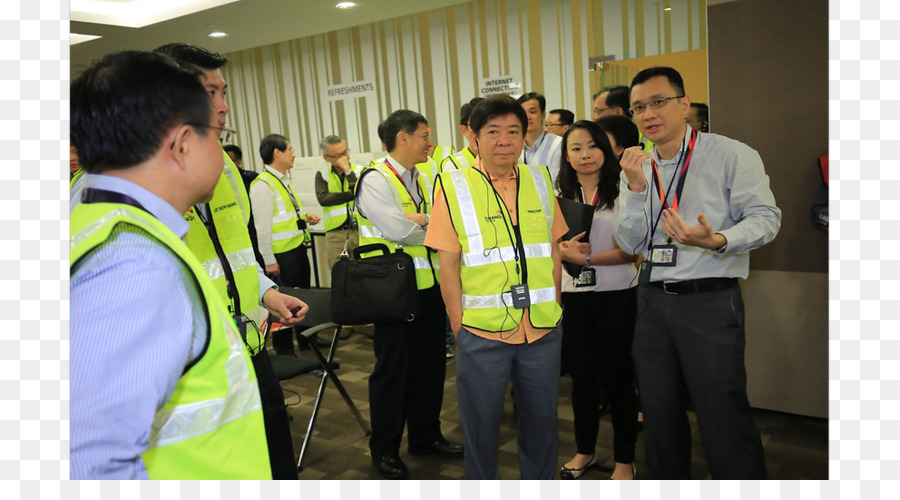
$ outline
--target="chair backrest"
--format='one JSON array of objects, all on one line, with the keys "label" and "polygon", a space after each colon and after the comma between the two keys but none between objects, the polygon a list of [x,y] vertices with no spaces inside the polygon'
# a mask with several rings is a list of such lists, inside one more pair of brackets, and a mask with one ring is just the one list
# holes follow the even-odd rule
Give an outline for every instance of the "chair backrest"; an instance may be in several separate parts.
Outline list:
[{"label": "chair backrest", "polygon": [[[327,288],[313,288],[303,289],[286,287],[282,287],[278,289],[283,293],[296,297],[303,301],[309,306],[309,310],[304,319],[298,326],[302,328],[310,328],[322,324],[331,322],[331,289]],[[278,319],[270,315],[270,321],[278,321]]]}]

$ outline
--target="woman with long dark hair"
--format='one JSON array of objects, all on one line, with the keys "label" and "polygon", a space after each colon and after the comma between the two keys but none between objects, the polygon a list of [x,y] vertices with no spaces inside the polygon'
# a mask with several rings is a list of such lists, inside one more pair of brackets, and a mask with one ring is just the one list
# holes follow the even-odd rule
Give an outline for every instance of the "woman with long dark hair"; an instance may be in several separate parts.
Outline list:
[{"label": "woman with long dark hair", "polygon": [[616,247],[613,235],[613,225],[618,211],[619,175],[621,170],[616,155],[604,130],[593,121],[577,121],[565,134],[561,145],[562,155],[558,186],[561,197],[594,206],[594,213],[589,236],[581,234],[559,244],[562,260],[583,266],[579,278],[563,275],[562,300],[564,305],[562,356],[573,382],[572,398],[577,454],[560,469],[561,479],[577,479],[596,461],[595,448],[598,434],[601,385],[605,390],[610,405],[614,435],[614,451],[615,467],[610,479],[633,479],[635,472],[633,464],[637,427],[637,399],[632,382],[633,372],[631,352],[635,315],[636,257]]}]

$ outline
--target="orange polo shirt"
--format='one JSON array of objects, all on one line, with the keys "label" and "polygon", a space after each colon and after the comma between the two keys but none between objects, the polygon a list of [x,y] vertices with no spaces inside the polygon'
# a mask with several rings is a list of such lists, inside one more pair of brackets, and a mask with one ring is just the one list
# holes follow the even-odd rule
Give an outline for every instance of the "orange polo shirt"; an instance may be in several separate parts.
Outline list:
[{"label": "orange polo shirt", "polygon": [[[428,226],[425,241],[425,245],[438,250],[453,252],[461,252],[462,248],[456,231],[452,225],[448,206],[441,189],[436,186],[433,209]],[[501,332],[489,332],[467,327],[465,328],[474,334],[487,339],[512,344],[533,343],[554,329],[548,328],[534,328],[529,319],[529,308],[525,308],[521,323],[512,329]],[[516,201],[517,197],[516,170],[511,170],[505,178],[489,176],[491,182],[509,211],[512,225],[517,225]],[[553,200],[555,214],[553,223],[551,244],[553,245],[569,231],[561,212],[555,196]],[[558,252],[554,260],[556,265],[560,265]],[[483,167],[476,166],[481,172],[486,172]]]}]

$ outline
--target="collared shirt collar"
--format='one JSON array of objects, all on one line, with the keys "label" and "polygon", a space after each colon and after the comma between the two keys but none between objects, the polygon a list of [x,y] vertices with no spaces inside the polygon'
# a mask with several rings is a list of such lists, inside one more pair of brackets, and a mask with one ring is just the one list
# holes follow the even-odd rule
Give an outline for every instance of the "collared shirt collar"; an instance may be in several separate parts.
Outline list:
[{"label": "collared shirt collar", "polygon": [[514,179],[518,176],[518,164],[508,171],[508,175],[502,178],[501,177],[497,177],[488,172],[482,163],[479,168],[491,181],[504,181]]},{"label": "collared shirt collar", "polygon": [[288,183],[290,178],[290,168],[283,174],[269,165],[264,165],[264,169],[272,174],[283,183]]},{"label": "collared shirt collar", "polygon": [[415,166],[408,170],[389,154],[386,156],[386,160],[397,172],[404,180],[408,185],[415,185],[416,179],[418,174],[418,170]]},{"label": "collared shirt collar", "polygon": [[658,151],[656,147],[654,147],[653,154],[653,158],[660,166],[664,165],[668,165],[673,163],[677,163],[683,152],[686,148],[689,142],[690,137],[692,132],[692,128],[688,125],[686,125],[686,131],[680,148],[672,158],[668,159],[660,159]]},{"label": "collared shirt collar", "polygon": [[535,141],[533,145],[530,148],[526,143],[525,150],[533,151],[538,150],[542,146],[543,142],[547,135],[547,132],[543,131],[541,133]]},{"label": "collared shirt collar", "polygon": [[85,173],[85,188],[100,189],[127,195],[136,201],[181,239],[188,232],[189,224],[177,210],[166,201],[139,185],[120,177],[100,174],[91,174]]}]

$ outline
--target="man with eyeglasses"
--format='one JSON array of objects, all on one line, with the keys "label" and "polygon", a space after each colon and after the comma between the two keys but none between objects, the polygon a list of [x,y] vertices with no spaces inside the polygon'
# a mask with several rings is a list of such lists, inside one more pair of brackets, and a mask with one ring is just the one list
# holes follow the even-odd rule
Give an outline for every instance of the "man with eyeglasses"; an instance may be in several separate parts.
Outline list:
[{"label": "man with eyeglasses", "polygon": [[547,133],[562,137],[565,133],[574,122],[574,113],[565,109],[554,109],[549,112],[545,123],[544,128]]},{"label": "man with eyeglasses", "polygon": [[754,424],[746,390],[744,312],[738,279],[746,279],[749,268],[749,252],[773,240],[781,225],[781,211],[777,207],[759,154],[743,143],[714,134],[700,133],[686,125],[684,115],[690,104],[680,74],[672,68],[654,67],[638,72],[631,84],[631,106],[638,129],[656,144],[651,154],[632,146],[622,156],[621,208],[614,229],[617,242],[624,251],[645,256],[639,276],[637,321],[634,336],[633,353],[644,414],[644,432],[650,476],[655,479],[690,479],[691,439],[685,403],[688,397],[693,402],[712,479],[765,479],[766,472],[760,436]]},{"label": "man with eyeglasses", "polygon": [[462,458],[463,445],[450,442],[443,437],[439,417],[442,404],[445,370],[444,334],[446,315],[438,283],[435,252],[423,245],[432,207],[433,180],[415,166],[426,160],[431,141],[427,120],[420,114],[409,110],[397,110],[379,125],[379,135],[387,147],[387,156],[364,171],[358,182],[356,195],[360,245],[383,244],[392,250],[398,246],[414,260],[420,311],[411,323],[376,323],[374,334],[375,367],[369,379],[369,396],[372,432],[369,444],[373,464],[380,475],[389,480],[409,477],[409,471],[398,455],[405,425],[407,429],[409,454],[431,454],[448,458]]},{"label": "man with eyeglasses", "polygon": [[[290,309],[303,302],[278,291],[274,283],[264,274],[256,259],[256,234],[253,215],[246,187],[229,155],[223,150],[224,168],[212,198],[208,203],[192,206],[183,216],[190,226],[184,238],[187,245],[203,264],[229,309],[252,354],[263,404],[273,477],[280,479],[296,479],[292,445],[283,395],[258,331],[247,315],[261,305],[278,317],[290,317]],[[217,134],[236,132],[225,127],[229,107],[226,102],[227,84],[220,69],[228,62],[228,58],[200,47],[181,43],[172,43],[157,48],[154,52],[170,56],[186,67],[197,68],[203,73],[202,82],[213,103],[218,123]],[[290,320],[287,325],[297,324],[300,320]]]},{"label": "man with eyeglasses", "polygon": [[[186,247],[182,239],[190,229],[182,214],[191,207],[208,203],[219,189],[223,167],[219,122],[199,68],[178,65],[172,58],[149,52],[128,51],[111,54],[91,64],[71,85],[71,133],[86,172],[83,199],[76,199],[71,216],[71,478],[76,479],[272,479],[266,443],[269,424],[260,406],[260,390],[247,352],[234,322],[224,287],[207,276],[206,264]],[[300,301],[278,304],[284,318]]]},{"label": "man with eyeglasses", "polygon": [[[632,120],[632,115],[629,102],[630,90],[628,86],[621,85],[602,87],[593,97],[593,111],[592,118],[595,122],[600,118],[606,116],[623,116]],[[651,151],[654,145],[652,141],[648,139],[641,133],[638,141],[644,145],[644,151]]]},{"label": "man with eyeglasses", "polygon": [[364,167],[350,162],[350,153],[345,140],[335,135],[329,135],[320,141],[320,150],[327,164],[315,174],[315,190],[317,199],[323,211],[324,224],[326,233],[325,240],[326,266],[331,269],[344,250],[352,257],[353,250],[359,246],[358,226],[354,216],[355,208],[354,195],[357,179]]}]

